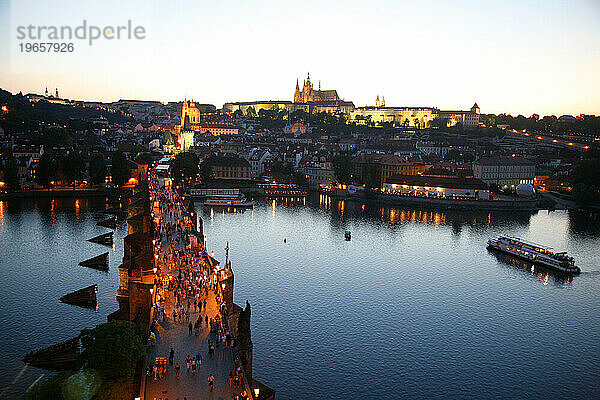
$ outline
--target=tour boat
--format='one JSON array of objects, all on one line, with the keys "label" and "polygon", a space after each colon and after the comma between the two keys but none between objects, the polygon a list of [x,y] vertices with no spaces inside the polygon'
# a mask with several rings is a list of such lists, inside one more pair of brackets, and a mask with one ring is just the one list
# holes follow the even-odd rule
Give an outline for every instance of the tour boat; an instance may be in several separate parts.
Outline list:
[{"label": "tour boat", "polygon": [[205,200],[203,204],[205,207],[224,208],[253,208],[254,204],[254,201],[249,201],[241,194],[237,196],[223,196],[209,197]]},{"label": "tour boat", "polygon": [[574,265],[574,259],[568,256],[566,252],[553,252],[552,248],[523,240],[522,239],[508,236],[500,236],[497,238],[488,239],[488,247],[497,250],[525,259],[543,266],[567,273],[577,274],[581,272],[580,268]]}]

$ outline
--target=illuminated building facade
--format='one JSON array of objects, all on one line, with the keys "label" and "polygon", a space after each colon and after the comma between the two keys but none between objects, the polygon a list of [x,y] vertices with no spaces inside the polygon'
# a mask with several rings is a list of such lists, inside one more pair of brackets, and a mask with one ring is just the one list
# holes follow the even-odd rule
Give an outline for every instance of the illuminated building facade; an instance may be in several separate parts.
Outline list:
[{"label": "illuminated building facade", "polygon": [[203,163],[207,163],[211,168],[213,178],[218,179],[225,179],[248,180],[252,179],[252,169],[249,162],[242,158],[235,156],[212,155],[212,156],[206,159]]},{"label": "illuminated building facade", "polygon": [[479,126],[480,109],[476,102],[469,111],[438,111],[438,118],[447,119],[447,126],[454,126],[460,123],[463,127],[468,128],[473,128]]},{"label": "illuminated building facade", "polygon": [[363,107],[357,107],[350,112],[350,120],[360,124],[364,124],[368,125],[371,122],[375,124],[388,123],[392,123],[399,126],[425,128],[437,117],[439,110],[433,107],[397,107],[375,106],[367,106]]},{"label": "illuminated building facade", "polygon": [[371,154],[361,153],[352,159],[353,175],[354,180],[364,183],[370,182],[380,189],[389,177],[400,174],[407,175],[415,175],[423,172],[430,168],[430,164],[419,162],[410,162],[396,155],[390,154]]},{"label": "illuminated building facade", "polygon": [[200,110],[196,106],[193,100],[189,101],[185,100],[182,106],[180,127],[184,126],[186,115],[189,119],[189,122],[192,130],[198,130],[201,122],[201,114]]},{"label": "illuminated building facade", "polygon": [[324,102],[325,101],[329,102],[333,102],[341,100],[338,95],[336,90],[321,90],[320,86],[320,82],[317,90],[314,90],[312,82],[310,80],[310,76],[308,73],[307,79],[304,81],[302,90],[300,90],[298,79],[297,81],[294,97],[294,103]]},{"label": "illuminated building facade", "polygon": [[388,178],[383,185],[383,192],[386,193],[404,196],[429,197],[437,198],[454,199],[490,200],[490,193],[489,189],[485,183],[478,179],[469,177],[465,178],[454,176],[428,175],[395,175]]},{"label": "illuminated building facade", "polygon": [[189,151],[191,147],[195,146],[195,136],[196,132],[192,129],[190,121],[190,116],[186,115],[184,120],[184,124],[181,130],[180,135],[180,150],[184,152]]},{"label": "illuminated building facade", "polygon": [[473,175],[477,178],[489,184],[494,184],[503,187],[514,187],[521,183],[533,184],[535,176],[535,162],[526,159],[517,157],[483,157],[472,163]]},{"label": "illuminated building facade", "polygon": [[353,102],[341,99],[336,90],[321,90],[320,83],[320,81],[316,90],[308,74],[301,88],[297,79],[293,101],[272,101],[232,102],[223,104],[223,111],[231,113],[239,110],[245,115],[254,116],[262,109],[267,110],[277,109],[291,112],[302,110],[308,113],[317,113],[322,112],[347,115],[349,121],[366,125],[380,125],[384,123],[391,123],[397,126],[421,128],[428,128],[433,120],[437,118],[443,118],[447,119],[448,126],[453,126],[459,123],[466,128],[478,127],[479,123],[480,109],[476,103],[469,111],[441,111],[434,107],[398,107],[386,106],[385,98],[378,95],[374,106],[355,107]]}]

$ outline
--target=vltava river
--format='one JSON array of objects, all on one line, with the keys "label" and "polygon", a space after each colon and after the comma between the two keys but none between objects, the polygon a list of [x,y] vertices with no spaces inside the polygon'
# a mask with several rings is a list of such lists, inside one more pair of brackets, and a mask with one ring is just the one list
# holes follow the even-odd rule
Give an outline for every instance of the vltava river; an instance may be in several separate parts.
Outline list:
[{"label": "vltava river", "polygon": [[[241,213],[212,212],[196,205],[203,218],[208,250],[223,262],[227,240],[235,276],[235,299],[238,304],[251,303],[254,350],[253,376],[277,390],[278,399],[453,398],[573,398],[587,399],[600,397],[600,216],[567,212],[503,213],[435,212],[338,201],[317,195],[307,201],[259,200],[255,208]],[[85,240],[108,230],[95,225],[104,217],[102,200],[0,201],[0,344],[5,358],[0,365],[1,391],[14,381],[24,366],[20,359],[25,352],[69,338],[84,328],[106,321],[106,316],[116,309],[117,268],[122,256],[124,221],[118,223],[114,250]],[[490,252],[485,247],[488,237],[506,233],[570,252],[584,272],[569,280]],[[92,311],[62,304],[57,299],[65,293],[97,282],[99,286],[99,311]],[[109,249],[111,271],[107,274],[77,266],[81,260],[101,253]],[[4,396],[15,397],[45,371],[28,367]],[[352,231],[352,241],[344,241],[344,231]]]}]

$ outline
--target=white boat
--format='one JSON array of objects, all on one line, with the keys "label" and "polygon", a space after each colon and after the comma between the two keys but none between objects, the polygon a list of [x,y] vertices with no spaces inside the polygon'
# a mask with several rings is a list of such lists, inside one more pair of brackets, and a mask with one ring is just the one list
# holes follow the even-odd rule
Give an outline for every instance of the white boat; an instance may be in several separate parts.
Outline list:
[{"label": "white boat", "polygon": [[543,266],[567,273],[576,274],[581,272],[580,268],[574,265],[574,259],[568,256],[566,252],[553,252],[552,248],[513,237],[507,236],[500,236],[497,238],[488,239],[488,247],[497,250],[507,253]]},{"label": "white boat", "polygon": [[235,196],[222,196],[207,197],[203,204],[205,207],[224,208],[253,208],[255,202],[247,200],[242,194]]}]

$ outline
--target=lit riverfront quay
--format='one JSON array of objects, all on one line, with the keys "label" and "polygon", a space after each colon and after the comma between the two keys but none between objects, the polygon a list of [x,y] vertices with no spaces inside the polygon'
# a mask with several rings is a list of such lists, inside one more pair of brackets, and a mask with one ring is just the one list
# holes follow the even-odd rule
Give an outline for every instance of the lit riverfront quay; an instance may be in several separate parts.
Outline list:
[{"label": "lit riverfront quay", "polygon": [[0,1],[0,335],[0,400],[99,400],[600,399],[600,135],[599,24],[600,8],[591,2],[492,1],[488,2],[315,2],[167,2]]}]

